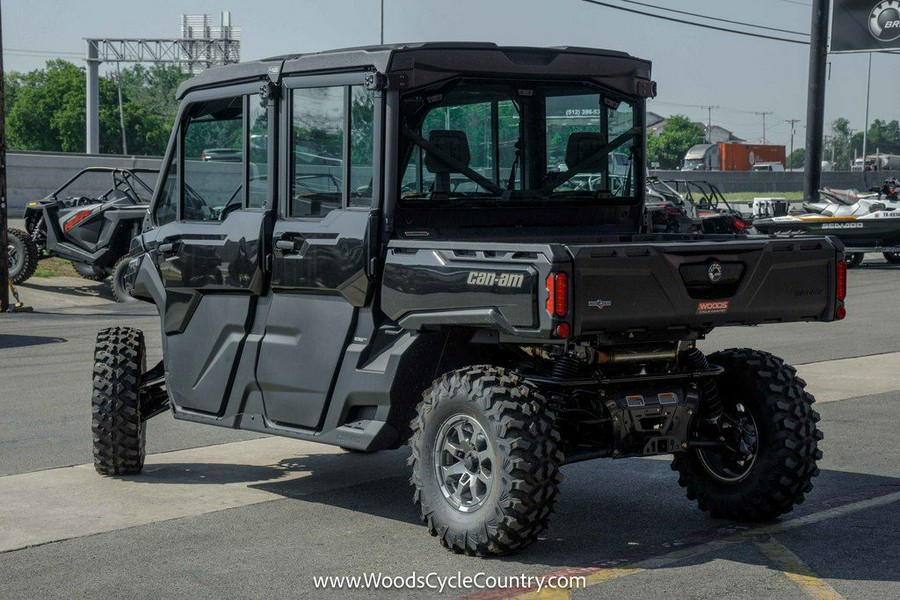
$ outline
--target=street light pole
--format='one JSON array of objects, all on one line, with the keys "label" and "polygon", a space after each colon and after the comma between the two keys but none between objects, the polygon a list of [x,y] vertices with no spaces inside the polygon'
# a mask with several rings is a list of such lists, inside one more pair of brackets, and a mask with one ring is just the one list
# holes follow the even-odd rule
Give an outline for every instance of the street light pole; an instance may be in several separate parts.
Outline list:
[{"label": "street light pole", "polygon": [[866,100],[865,123],[863,134],[863,172],[865,172],[865,167],[867,152],[867,138],[869,127],[870,94],[871,86],[872,58],[872,52],[868,52],[868,68],[867,87]]},{"label": "street light pole", "polygon": [[0,313],[4,313],[10,310],[9,299],[9,270],[8,247],[8,209],[6,171],[6,138],[5,115],[5,77],[3,71],[2,32],[2,17],[0,17]]},{"label": "street light pole", "polygon": [[808,87],[808,102],[806,142],[806,159],[804,185],[804,198],[818,200],[821,181],[821,166],[823,143],[826,78],[827,40],[829,20],[829,0],[813,0],[811,14],[811,28]]}]

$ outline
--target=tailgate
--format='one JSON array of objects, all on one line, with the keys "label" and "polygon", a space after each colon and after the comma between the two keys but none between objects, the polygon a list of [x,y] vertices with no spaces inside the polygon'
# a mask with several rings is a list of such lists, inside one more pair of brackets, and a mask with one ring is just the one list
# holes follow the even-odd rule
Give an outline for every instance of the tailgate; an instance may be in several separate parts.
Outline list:
[{"label": "tailgate", "polygon": [[610,332],[700,329],[726,325],[742,325],[799,321],[832,321],[836,307],[837,258],[844,251],[839,242],[824,237],[799,240],[748,239],[723,242],[699,241],[695,243],[635,243],[624,245],[569,246],[574,259],[574,331],[575,335]]}]

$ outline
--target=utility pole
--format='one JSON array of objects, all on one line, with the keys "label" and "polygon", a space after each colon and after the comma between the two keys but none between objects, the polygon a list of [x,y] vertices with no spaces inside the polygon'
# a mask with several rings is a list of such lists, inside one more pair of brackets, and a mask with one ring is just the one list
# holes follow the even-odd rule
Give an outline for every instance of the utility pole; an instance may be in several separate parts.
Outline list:
[{"label": "utility pole", "polygon": [[708,116],[706,134],[706,143],[712,143],[711,138],[711,131],[712,111],[719,108],[719,106],[701,106],[701,110],[708,110]]},{"label": "utility pole", "polygon": [[848,155],[849,169],[852,171],[855,161],[856,156],[853,147],[853,135],[855,130],[851,128],[848,128]]},{"label": "utility pole", "polygon": [[767,141],[766,140],[766,116],[773,114],[771,111],[766,112],[759,112],[753,113],[762,117],[763,132],[762,141],[763,145],[766,145]]},{"label": "utility pole", "polygon": [[790,149],[790,153],[788,158],[789,164],[788,168],[790,171],[793,167],[794,141],[795,129],[796,124],[801,121],[798,119],[789,119],[784,121],[790,124],[791,128]]},{"label": "utility pole", "polygon": [[381,0],[380,26],[380,44],[384,46],[384,0]]},{"label": "utility pole", "polygon": [[821,184],[821,165],[823,145],[825,96],[826,83],[827,41],[829,22],[829,0],[812,0],[808,87],[808,103],[806,141],[806,157],[804,187],[804,198],[817,201]]},{"label": "utility pole", "polygon": [[2,33],[2,17],[0,17],[0,313],[9,312],[9,279],[8,244],[8,218],[6,170],[6,138],[5,115],[5,77],[3,71]]}]

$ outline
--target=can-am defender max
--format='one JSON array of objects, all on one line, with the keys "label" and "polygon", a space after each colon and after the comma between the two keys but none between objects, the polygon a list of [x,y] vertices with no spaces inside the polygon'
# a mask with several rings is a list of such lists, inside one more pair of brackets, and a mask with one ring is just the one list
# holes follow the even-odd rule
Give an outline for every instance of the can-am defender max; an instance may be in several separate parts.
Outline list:
[{"label": "can-am defender max", "polygon": [[[145,420],[167,410],[180,419],[373,451],[410,444],[414,499],[430,532],[452,551],[481,555],[509,553],[530,544],[545,529],[559,490],[561,465],[579,460],[672,454],[681,486],[711,515],[746,521],[768,520],[788,511],[811,489],[820,455],[813,399],[792,367],[766,352],[741,348],[704,356],[695,343],[716,326],[843,319],[846,276],[840,243],[826,237],[787,240],[643,234],[644,169],[614,170],[612,153],[644,165],[645,102],[655,91],[648,62],[617,52],[578,48],[513,48],[486,44],[430,43],[353,49],[287,57],[208,70],[180,87],[181,107],[145,232],[132,245],[128,279],[133,295],[159,307],[164,359],[147,370],[143,333],[127,326],[99,332],[94,369],[93,422],[95,467],[103,475],[137,474],[144,464]],[[200,160],[203,147],[233,148],[242,158],[226,164]],[[592,191],[571,180],[581,173],[594,178]]]},{"label": "can-am defender max", "polygon": [[[81,170],[42,200],[30,202],[26,205],[25,218],[27,232],[32,241],[38,257],[56,256],[71,261],[76,271],[84,277],[96,281],[101,281],[111,276],[110,286],[114,297],[121,302],[132,300],[123,287],[125,263],[122,259],[127,253],[132,239],[140,233],[153,192],[152,188],[141,178],[141,174],[157,174],[158,170],[103,167],[89,167]],[[105,189],[98,195],[89,195],[86,190]]]}]

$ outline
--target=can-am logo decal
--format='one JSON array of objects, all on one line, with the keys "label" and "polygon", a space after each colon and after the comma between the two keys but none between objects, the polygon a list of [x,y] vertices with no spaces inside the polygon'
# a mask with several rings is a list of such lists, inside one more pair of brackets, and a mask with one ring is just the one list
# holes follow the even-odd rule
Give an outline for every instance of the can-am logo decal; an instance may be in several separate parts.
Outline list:
[{"label": "can-am logo decal", "polygon": [[865,224],[861,223],[823,223],[820,229],[842,229],[863,228]]},{"label": "can-am logo decal", "polygon": [[592,300],[588,302],[588,307],[592,308],[596,308],[601,310],[608,307],[612,307],[612,302],[607,300],[598,299],[596,300]]},{"label": "can-am logo decal", "polygon": [[885,0],[880,2],[875,6],[870,14],[869,21],[869,30],[873,37],[879,41],[884,42],[890,42],[900,38],[900,0]]},{"label": "can-am logo decal", "polygon": [[468,274],[467,283],[474,286],[514,288],[519,288],[523,286],[524,280],[524,275],[520,273],[497,273],[489,272],[473,271]]},{"label": "can-am logo decal", "polygon": [[720,281],[723,275],[723,268],[721,264],[716,261],[709,266],[707,275],[710,282],[713,283]]},{"label": "can-am logo decal", "polygon": [[708,301],[698,303],[697,310],[697,314],[706,315],[715,314],[719,314],[727,312],[729,308],[729,301]]}]

